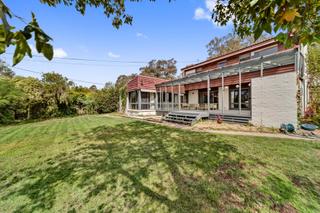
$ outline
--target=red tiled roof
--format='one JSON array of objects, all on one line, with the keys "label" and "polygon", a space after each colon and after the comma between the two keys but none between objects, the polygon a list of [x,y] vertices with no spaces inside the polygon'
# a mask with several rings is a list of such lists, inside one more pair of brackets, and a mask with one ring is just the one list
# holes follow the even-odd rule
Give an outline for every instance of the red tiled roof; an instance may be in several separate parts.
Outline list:
[{"label": "red tiled roof", "polygon": [[156,88],[155,85],[161,83],[168,81],[168,80],[160,78],[153,77],[149,76],[139,75],[137,76],[127,83],[127,90],[128,92],[136,90],[144,89],[145,90],[154,90],[155,92]]}]

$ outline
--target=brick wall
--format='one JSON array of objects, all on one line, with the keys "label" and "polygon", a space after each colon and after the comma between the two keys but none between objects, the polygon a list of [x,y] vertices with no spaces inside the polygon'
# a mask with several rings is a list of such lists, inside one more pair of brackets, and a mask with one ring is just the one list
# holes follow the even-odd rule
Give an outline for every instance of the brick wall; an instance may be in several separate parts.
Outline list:
[{"label": "brick wall", "polygon": [[253,125],[270,127],[279,128],[282,123],[291,123],[296,126],[298,122],[297,119],[297,102],[296,98],[297,90],[297,77],[295,72],[290,72],[288,73],[284,73],[282,74],[256,78],[252,79],[252,121]]}]

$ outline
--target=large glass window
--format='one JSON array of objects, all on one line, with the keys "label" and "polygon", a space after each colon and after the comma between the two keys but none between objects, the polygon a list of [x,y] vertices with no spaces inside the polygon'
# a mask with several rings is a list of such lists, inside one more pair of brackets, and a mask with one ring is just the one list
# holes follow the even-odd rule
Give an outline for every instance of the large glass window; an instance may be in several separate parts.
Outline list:
[{"label": "large glass window", "polygon": [[227,65],[227,61],[225,59],[224,61],[218,62],[217,67],[220,68],[225,67]]},{"label": "large glass window", "polygon": [[150,93],[148,92],[141,92],[141,108],[142,110],[146,110],[150,109]]},{"label": "large glass window", "polygon": [[146,92],[141,92],[141,102],[144,103],[150,103],[150,93]]},{"label": "large glass window", "polygon": [[130,109],[138,109],[138,92],[136,91],[132,91],[134,92],[130,92],[129,95],[129,100],[130,106],[129,104]]},{"label": "large glass window", "polygon": [[[206,104],[208,102],[207,89],[201,89],[203,90],[199,90],[199,104]],[[218,91],[219,90],[211,88],[213,89],[210,90],[210,103],[218,103]]]},{"label": "large glass window", "polygon": [[181,95],[181,103],[188,103],[188,92],[187,90],[185,94],[184,93],[182,97]]},{"label": "large glass window", "polygon": [[246,61],[251,59],[251,57],[250,53],[242,55],[239,57],[239,61],[241,62]]},{"label": "large glass window", "polygon": [[[239,108],[239,88],[233,87],[232,86],[229,90],[229,95],[230,99],[229,104],[230,102],[230,109],[233,110],[238,110]],[[250,109],[251,96],[250,92],[250,88],[249,87],[245,87],[241,89],[241,109],[248,110]]]},{"label": "large glass window", "polygon": [[273,46],[275,47],[272,47],[262,50],[254,52],[253,57],[254,58],[256,58],[272,54],[277,52],[278,51],[278,47],[277,46]]}]

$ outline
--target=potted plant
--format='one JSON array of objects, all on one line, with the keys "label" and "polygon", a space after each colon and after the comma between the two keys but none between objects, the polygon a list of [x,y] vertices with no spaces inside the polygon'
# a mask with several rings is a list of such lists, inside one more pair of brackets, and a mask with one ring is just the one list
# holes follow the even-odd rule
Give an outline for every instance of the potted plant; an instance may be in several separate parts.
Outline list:
[{"label": "potted plant", "polygon": [[223,117],[221,115],[217,115],[216,120],[217,118],[217,123],[220,124],[224,123],[223,122]]}]

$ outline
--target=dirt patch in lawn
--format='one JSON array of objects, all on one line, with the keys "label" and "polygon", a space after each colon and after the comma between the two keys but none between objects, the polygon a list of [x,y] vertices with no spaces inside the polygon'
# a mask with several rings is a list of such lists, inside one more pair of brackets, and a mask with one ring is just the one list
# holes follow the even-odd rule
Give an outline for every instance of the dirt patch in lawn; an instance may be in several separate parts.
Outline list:
[{"label": "dirt patch in lawn", "polygon": [[254,132],[273,133],[279,133],[279,130],[275,129],[276,128],[258,127],[248,124],[243,124],[229,123],[223,122],[225,123],[220,124],[215,121],[208,120],[206,121],[201,121],[196,124],[192,127],[192,129],[197,130],[224,130],[244,132]]}]

